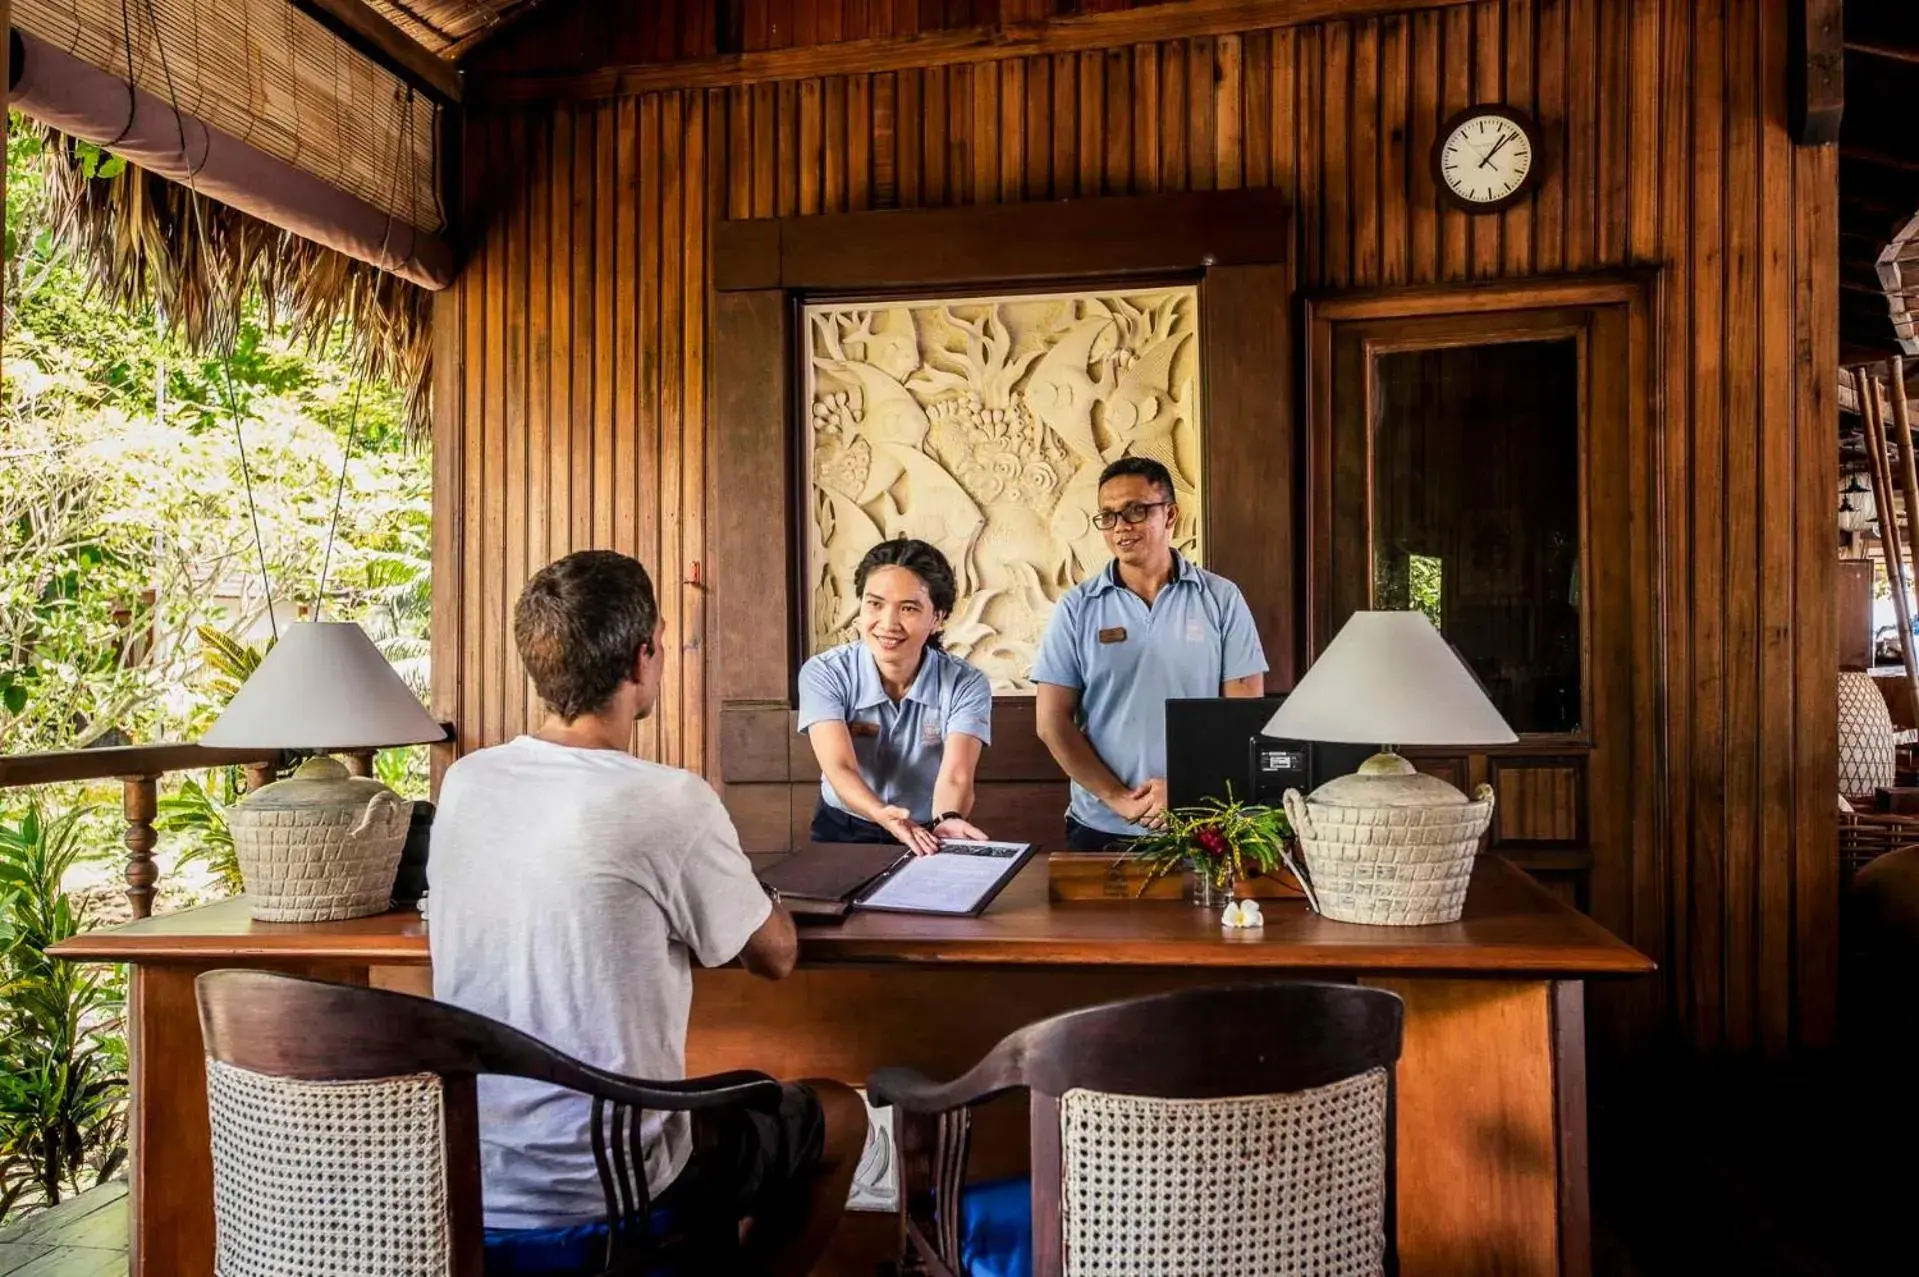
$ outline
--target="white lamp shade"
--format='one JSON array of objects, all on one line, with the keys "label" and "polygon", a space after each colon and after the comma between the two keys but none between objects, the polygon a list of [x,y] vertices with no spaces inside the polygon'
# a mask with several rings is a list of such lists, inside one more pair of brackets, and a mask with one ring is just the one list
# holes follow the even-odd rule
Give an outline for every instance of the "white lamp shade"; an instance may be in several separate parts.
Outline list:
[{"label": "white lamp shade", "polygon": [[358,625],[351,622],[300,622],[291,624],[199,743],[213,747],[316,750],[378,748],[443,740],[444,731]]},{"label": "white lamp shade", "polygon": [[1362,611],[1354,614],[1283,702],[1264,730],[1267,736],[1308,741],[1381,745],[1489,745],[1515,742],[1517,737],[1469,672],[1424,614],[1415,611]]}]

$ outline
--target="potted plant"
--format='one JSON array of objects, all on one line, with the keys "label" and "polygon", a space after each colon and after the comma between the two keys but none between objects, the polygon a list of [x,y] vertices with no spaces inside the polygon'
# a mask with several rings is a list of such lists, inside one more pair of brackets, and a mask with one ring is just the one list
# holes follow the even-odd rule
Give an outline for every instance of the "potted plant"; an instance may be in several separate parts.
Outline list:
[{"label": "potted plant", "polygon": [[1206,907],[1223,906],[1234,898],[1237,883],[1273,872],[1282,866],[1291,871],[1312,904],[1311,890],[1288,849],[1294,835],[1286,814],[1279,809],[1212,797],[1198,806],[1168,810],[1159,828],[1135,839],[1127,856],[1149,868],[1136,895],[1143,896],[1155,881],[1177,870],[1192,873],[1192,903]]}]

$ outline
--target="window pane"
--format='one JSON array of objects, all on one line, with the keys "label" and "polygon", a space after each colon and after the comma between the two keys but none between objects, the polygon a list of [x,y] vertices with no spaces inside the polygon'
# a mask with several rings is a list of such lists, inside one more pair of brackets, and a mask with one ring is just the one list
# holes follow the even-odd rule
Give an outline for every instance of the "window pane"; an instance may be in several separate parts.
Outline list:
[{"label": "window pane", "polygon": [[1567,339],[1386,353],[1375,357],[1373,512],[1376,607],[1418,609],[1430,616],[1476,674],[1516,732],[1570,732],[1580,728],[1578,377],[1576,344]]}]

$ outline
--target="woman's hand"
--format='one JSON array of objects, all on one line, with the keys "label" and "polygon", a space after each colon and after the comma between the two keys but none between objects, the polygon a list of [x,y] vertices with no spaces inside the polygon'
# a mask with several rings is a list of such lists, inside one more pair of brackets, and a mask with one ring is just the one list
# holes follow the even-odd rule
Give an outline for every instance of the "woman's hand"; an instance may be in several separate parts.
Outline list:
[{"label": "woman's hand", "polygon": [[990,841],[989,836],[965,819],[957,817],[951,817],[936,824],[932,831],[936,838],[970,841]]},{"label": "woman's hand", "polygon": [[913,820],[911,812],[904,808],[896,806],[887,806],[881,810],[876,822],[916,855],[931,855],[939,850],[938,840],[933,833]]}]

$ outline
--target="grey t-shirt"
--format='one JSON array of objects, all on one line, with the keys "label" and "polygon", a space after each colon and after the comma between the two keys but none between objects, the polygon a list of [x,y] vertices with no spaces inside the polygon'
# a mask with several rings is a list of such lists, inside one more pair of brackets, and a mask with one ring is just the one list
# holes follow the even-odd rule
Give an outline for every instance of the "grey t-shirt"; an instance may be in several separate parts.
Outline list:
[{"label": "grey t-shirt", "polygon": [[[771,912],[718,797],[702,778],[614,751],[571,748],[524,736],[455,761],[444,777],[430,845],[428,926],[435,998],[503,1021],[590,1065],[647,1080],[680,1080],[692,988],[688,954],[710,967],[730,962]],[[516,1079],[482,1078],[478,1095],[486,1225],[527,1229],[603,1219],[607,1211],[589,1143],[590,1100],[550,1085]],[[648,1114],[643,1127],[648,1185],[655,1196],[673,1182],[691,1152],[687,1117]]]}]

